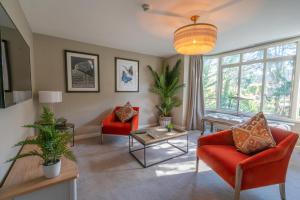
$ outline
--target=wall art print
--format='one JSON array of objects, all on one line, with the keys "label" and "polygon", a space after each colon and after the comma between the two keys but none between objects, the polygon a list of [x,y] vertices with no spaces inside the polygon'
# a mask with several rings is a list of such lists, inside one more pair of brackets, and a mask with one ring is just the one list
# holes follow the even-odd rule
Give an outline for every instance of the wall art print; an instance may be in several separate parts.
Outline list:
[{"label": "wall art print", "polygon": [[66,78],[66,92],[100,92],[99,75],[99,55],[95,54],[86,53],[73,51],[65,50],[65,56]]},{"label": "wall art print", "polygon": [[116,57],[115,60],[115,91],[118,92],[139,92],[139,62],[138,60],[134,60]]}]

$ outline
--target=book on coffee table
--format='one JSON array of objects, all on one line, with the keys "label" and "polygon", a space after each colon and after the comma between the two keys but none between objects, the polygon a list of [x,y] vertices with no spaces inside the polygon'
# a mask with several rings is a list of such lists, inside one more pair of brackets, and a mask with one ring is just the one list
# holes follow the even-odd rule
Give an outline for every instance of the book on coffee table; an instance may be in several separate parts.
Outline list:
[{"label": "book on coffee table", "polygon": [[155,139],[160,139],[158,138],[166,137],[166,135],[171,136],[177,133],[173,132],[168,132],[167,128],[162,128],[160,129],[158,130],[160,131],[154,130],[156,129],[149,130],[148,129],[147,134],[151,137]]}]

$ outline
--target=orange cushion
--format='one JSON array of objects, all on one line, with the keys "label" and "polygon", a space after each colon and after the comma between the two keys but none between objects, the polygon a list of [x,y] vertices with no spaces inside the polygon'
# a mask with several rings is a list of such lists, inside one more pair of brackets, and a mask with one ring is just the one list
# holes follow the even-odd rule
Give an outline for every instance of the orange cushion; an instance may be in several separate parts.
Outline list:
[{"label": "orange cushion", "polygon": [[231,185],[234,186],[235,179],[235,175],[237,164],[243,160],[248,158],[250,156],[237,151],[234,146],[226,145],[204,145],[199,148],[198,147],[197,153],[200,158],[206,163],[217,173],[225,180]]},{"label": "orange cushion", "polygon": [[125,122],[129,120],[134,116],[137,114],[137,110],[136,112],[128,101],[123,107],[118,108],[115,112],[116,116],[118,117],[121,122]]},{"label": "orange cushion", "polygon": [[233,138],[236,148],[240,151],[247,154],[257,153],[258,152],[266,149],[271,147],[275,147],[276,146],[276,142],[274,140],[270,130],[268,126],[267,121],[262,112],[261,112],[259,113],[258,113],[246,122],[240,125],[235,126],[232,130],[233,132]]}]

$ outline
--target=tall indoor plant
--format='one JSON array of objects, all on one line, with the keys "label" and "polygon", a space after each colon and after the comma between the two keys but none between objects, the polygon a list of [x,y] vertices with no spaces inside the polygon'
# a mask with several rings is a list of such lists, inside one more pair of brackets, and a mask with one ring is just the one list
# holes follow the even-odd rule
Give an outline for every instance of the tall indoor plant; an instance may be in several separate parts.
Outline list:
[{"label": "tall indoor plant", "polygon": [[22,146],[28,144],[37,145],[39,150],[33,150],[26,153],[22,153],[11,159],[8,161],[11,161],[25,157],[30,156],[36,156],[40,157],[43,161],[43,165],[44,175],[48,178],[52,178],[57,176],[60,174],[61,162],[61,157],[64,156],[70,160],[77,161],[73,153],[68,146],[68,144],[71,140],[71,135],[67,132],[63,132],[58,130],[56,125],[56,121],[53,113],[45,106],[41,115],[41,119],[38,123],[30,125],[25,125],[25,127],[38,129],[38,136],[34,137],[21,141],[14,146]]},{"label": "tall indoor plant", "polygon": [[179,77],[180,79],[180,65],[181,61],[182,60],[178,59],[174,67],[171,70],[169,65],[168,65],[164,67],[163,65],[161,72],[154,71],[152,67],[148,65],[148,67],[150,70],[154,79],[154,83],[151,89],[152,92],[157,94],[160,98],[160,104],[156,106],[160,112],[160,117],[159,121],[161,126],[166,126],[171,123],[171,112],[174,107],[177,107],[181,105],[181,100],[176,96],[179,91],[183,86],[184,88],[184,84],[180,84]]}]

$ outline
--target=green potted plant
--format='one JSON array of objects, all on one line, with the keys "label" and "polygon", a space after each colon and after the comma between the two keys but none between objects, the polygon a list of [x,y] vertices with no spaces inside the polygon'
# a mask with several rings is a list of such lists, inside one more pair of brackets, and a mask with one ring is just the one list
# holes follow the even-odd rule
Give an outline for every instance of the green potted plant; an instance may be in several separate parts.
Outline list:
[{"label": "green potted plant", "polygon": [[168,132],[171,132],[172,131],[174,127],[172,123],[169,123],[166,127],[168,130]]},{"label": "green potted plant", "polygon": [[73,153],[68,146],[68,144],[71,140],[71,136],[68,132],[64,132],[60,131],[56,128],[56,121],[53,112],[51,112],[48,107],[44,107],[41,115],[41,119],[38,123],[30,125],[25,125],[24,127],[37,129],[39,133],[36,137],[30,138],[26,140],[21,141],[14,146],[22,146],[28,144],[37,145],[39,149],[31,151],[26,153],[20,154],[9,160],[8,162],[25,157],[32,156],[36,156],[40,157],[43,161],[43,167],[44,175],[48,178],[54,178],[60,174],[61,164],[61,157],[64,156],[70,160],[77,161]]},{"label": "green potted plant", "polygon": [[171,114],[172,109],[181,105],[181,100],[176,96],[180,89],[184,87],[184,84],[180,84],[179,80],[180,74],[180,65],[181,61],[182,60],[178,59],[174,67],[171,70],[168,64],[165,68],[163,65],[161,72],[154,71],[152,67],[148,65],[148,67],[150,70],[154,79],[154,83],[151,89],[152,92],[157,94],[160,98],[160,104],[156,106],[160,112],[160,116],[159,120],[160,126],[166,127],[165,126],[169,124],[170,124],[172,119]]}]

